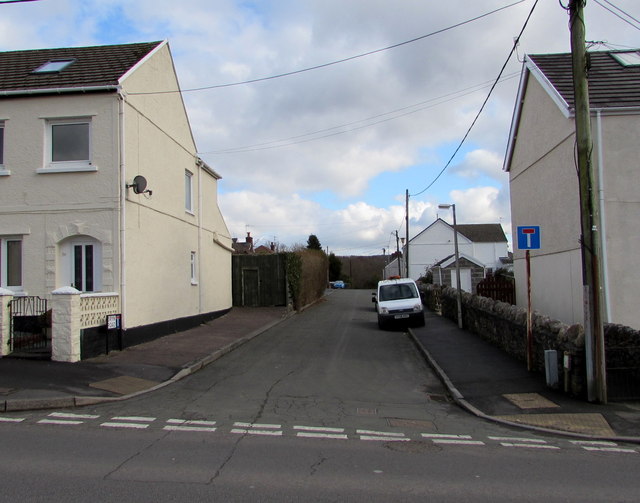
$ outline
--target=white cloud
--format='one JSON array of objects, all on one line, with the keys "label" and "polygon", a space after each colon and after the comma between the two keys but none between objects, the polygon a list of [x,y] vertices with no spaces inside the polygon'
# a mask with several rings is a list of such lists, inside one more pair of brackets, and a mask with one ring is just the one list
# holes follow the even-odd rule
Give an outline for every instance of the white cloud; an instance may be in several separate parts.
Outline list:
[{"label": "white cloud", "polygon": [[[391,232],[403,226],[404,200],[396,201],[397,186],[371,189],[377,180],[393,177],[414,192],[427,185],[444,164],[467,131],[489,90],[476,85],[494,81],[534,2],[527,1],[503,11],[400,47],[316,70],[262,82],[183,94],[196,141],[204,159],[223,175],[221,206],[233,233],[242,239],[247,229],[277,237],[283,243],[305,242],[311,232],[332,248],[379,251],[389,243]],[[187,89],[271,76],[347,58],[437,31],[509,4],[504,0],[430,2],[373,0],[281,0],[272,3],[229,0],[51,0],[2,5],[0,20],[0,44],[4,50],[133,42],[169,39],[181,86]],[[461,151],[473,150],[446,172],[433,188],[409,202],[412,234],[436,219],[437,199],[454,201],[465,222],[510,221],[507,181],[501,169],[518,83],[517,77],[498,85]],[[569,51],[568,14],[555,2],[539,2],[520,43],[519,54]],[[637,31],[592,2],[587,5],[587,37],[625,46],[637,46]],[[335,210],[309,200],[327,192],[343,206]],[[222,154],[210,152],[251,145],[260,150]],[[617,0],[618,7],[633,13],[637,0]],[[512,59],[504,75],[518,75],[522,64]],[[495,181],[499,188],[487,187],[486,176]]]},{"label": "white cloud", "polygon": [[501,182],[508,182],[508,175],[502,170],[503,160],[502,156],[490,151],[482,149],[477,149],[467,154],[461,163],[457,165],[452,169],[452,173],[456,174],[464,178],[477,178],[483,175],[492,178]]}]

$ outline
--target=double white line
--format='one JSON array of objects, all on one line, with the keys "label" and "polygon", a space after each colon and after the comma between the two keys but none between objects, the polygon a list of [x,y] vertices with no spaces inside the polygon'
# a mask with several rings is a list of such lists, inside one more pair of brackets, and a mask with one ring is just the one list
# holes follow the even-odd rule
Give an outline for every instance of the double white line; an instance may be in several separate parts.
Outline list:
[{"label": "double white line", "polygon": [[234,427],[231,431],[232,434],[243,434],[267,436],[282,436],[283,434],[281,425],[271,424],[249,423],[239,422],[235,422]]}]

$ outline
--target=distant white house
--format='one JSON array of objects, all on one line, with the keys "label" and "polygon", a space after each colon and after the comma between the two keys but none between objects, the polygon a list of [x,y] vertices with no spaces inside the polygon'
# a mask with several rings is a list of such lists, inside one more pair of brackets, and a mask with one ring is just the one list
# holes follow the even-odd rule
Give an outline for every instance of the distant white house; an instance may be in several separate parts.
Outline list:
[{"label": "distant white house", "polygon": [[[531,251],[532,304],[534,309],[569,324],[583,322],[583,300],[579,189],[575,157],[575,125],[571,54],[527,55],[522,71],[504,166],[510,177],[512,221],[515,237],[517,226],[541,226],[542,249]],[[591,158],[595,176],[597,206],[596,225],[599,236],[601,287],[604,321],[640,328],[640,311],[637,306],[640,295],[640,269],[634,265],[633,257],[640,248],[640,171],[640,50],[590,52],[589,85],[593,148]],[[514,249],[517,305],[526,303],[525,251]]]},{"label": "distant white house", "polygon": [[217,203],[218,174],[198,157],[167,41],[121,45],[0,52],[0,286],[19,296],[49,297],[54,290],[71,286],[89,297],[103,295],[121,315],[126,342],[160,335],[223,313],[231,309],[231,238]]},{"label": "distant white house", "polygon": [[[501,225],[497,223],[488,224],[457,224],[459,255],[467,258],[469,263],[473,263],[475,267],[481,267],[485,273],[510,266],[508,247],[508,242]],[[435,222],[411,239],[409,243],[409,272],[408,277],[415,279],[425,275],[426,271],[434,267],[454,254],[454,233],[453,226],[439,218]],[[393,275],[405,275],[404,263],[406,254],[406,245],[404,246],[400,265],[395,258],[385,269],[385,278]],[[461,287],[467,291],[471,291],[471,266],[461,269]],[[402,268],[399,274],[399,267]]]}]

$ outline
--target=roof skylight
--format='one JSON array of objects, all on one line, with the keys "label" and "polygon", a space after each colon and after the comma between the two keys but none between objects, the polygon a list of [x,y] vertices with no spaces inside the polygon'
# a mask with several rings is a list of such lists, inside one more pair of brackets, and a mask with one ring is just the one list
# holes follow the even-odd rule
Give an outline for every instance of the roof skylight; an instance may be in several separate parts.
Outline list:
[{"label": "roof skylight", "polygon": [[61,59],[57,60],[51,60],[37,68],[33,73],[57,73],[61,71],[73,63],[76,59]]},{"label": "roof skylight", "polygon": [[612,53],[613,57],[623,66],[640,66],[640,52],[636,51],[628,52]]}]

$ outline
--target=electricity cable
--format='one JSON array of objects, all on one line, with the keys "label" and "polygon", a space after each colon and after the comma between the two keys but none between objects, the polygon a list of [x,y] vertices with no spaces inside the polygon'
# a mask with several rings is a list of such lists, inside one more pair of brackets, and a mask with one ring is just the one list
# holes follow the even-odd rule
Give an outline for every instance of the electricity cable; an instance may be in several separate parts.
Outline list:
[{"label": "electricity cable", "polygon": [[410,194],[410,197],[414,197],[423,193],[433,186],[436,182],[447,169],[462,147],[482,113],[501,77],[511,57],[515,51],[532,15],[538,3],[538,0],[536,0],[530,11],[520,32],[514,41],[512,48],[490,90],[474,119],[457,147],[443,168],[429,185],[422,190],[414,194]]},{"label": "electricity cable", "polygon": [[501,11],[517,5],[527,0],[519,0],[512,3],[450,26],[418,37],[388,46],[352,56],[337,60],[301,69],[265,77],[236,82],[179,90],[157,91],[129,93],[131,95],[143,95],[164,94],[192,92],[223,88],[249,84],[277,79],[324,68],[358,59],[400,47],[406,45],[431,37],[473,22]]}]

